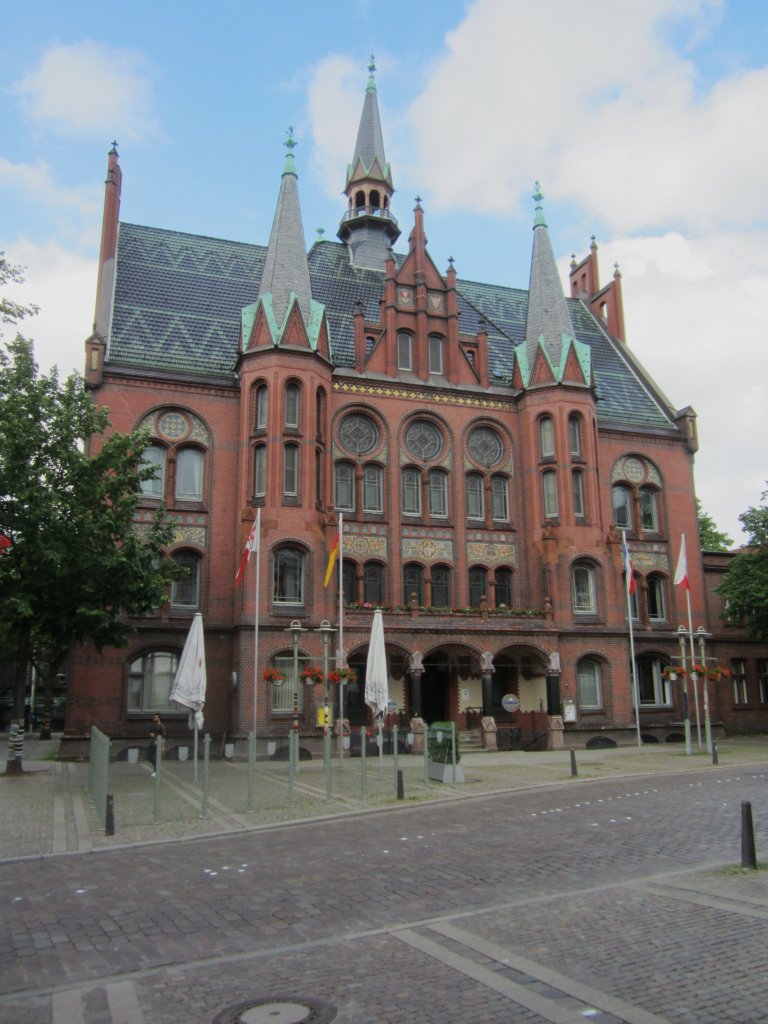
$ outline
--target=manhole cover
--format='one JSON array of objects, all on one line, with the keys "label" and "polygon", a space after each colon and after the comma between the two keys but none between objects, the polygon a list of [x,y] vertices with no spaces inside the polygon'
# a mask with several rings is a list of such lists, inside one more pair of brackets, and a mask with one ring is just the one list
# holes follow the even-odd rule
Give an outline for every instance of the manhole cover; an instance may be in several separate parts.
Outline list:
[{"label": "manhole cover", "polygon": [[294,999],[268,998],[250,1000],[224,1010],[215,1017],[212,1024],[329,1024],[336,1018],[336,1008],[330,1004],[314,999],[300,998]]}]

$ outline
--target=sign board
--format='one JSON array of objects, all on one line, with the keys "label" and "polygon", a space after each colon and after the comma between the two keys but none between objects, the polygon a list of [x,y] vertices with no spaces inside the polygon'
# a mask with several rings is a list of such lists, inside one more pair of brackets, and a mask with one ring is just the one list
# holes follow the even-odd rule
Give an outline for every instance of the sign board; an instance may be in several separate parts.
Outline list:
[{"label": "sign board", "polygon": [[577,722],[577,705],[574,699],[566,699],[563,703],[563,718],[565,722]]},{"label": "sign board", "polygon": [[520,701],[517,695],[513,694],[506,694],[501,701],[502,706],[504,710],[510,713],[516,712],[520,706]]}]

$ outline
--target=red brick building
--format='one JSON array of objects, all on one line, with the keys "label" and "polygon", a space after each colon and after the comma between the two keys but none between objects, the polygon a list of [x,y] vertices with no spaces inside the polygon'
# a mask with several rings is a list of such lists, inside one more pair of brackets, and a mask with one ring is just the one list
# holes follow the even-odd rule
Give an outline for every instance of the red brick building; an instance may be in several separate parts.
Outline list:
[{"label": "red brick building", "polygon": [[[528,741],[542,735],[557,743],[564,723],[568,743],[580,745],[601,737],[634,743],[636,731],[621,531],[625,529],[636,586],[632,612],[641,735],[659,741],[682,736],[682,687],[664,676],[679,653],[677,625],[688,622],[684,588],[672,585],[681,538],[685,534],[693,627],[715,628],[697,532],[693,471],[697,423],[692,408],[673,409],[626,345],[619,274],[601,285],[596,244],[571,270],[569,297],[563,295],[537,186],[529,289],[461,280],[454,266],[436,268],[427,249],[424,209],[417,200],[403,253],[392,249],[400,236],[371,68],[336,241],[316,241],[307,254],[290,138],[268,246],[243,244],[119,222],[121,171],[114,147],[109,156],[95,325],[87,344],[86,381],[118,430],[148,429],[157,473],[142,491],[139,525],[164,501],[178,523],[171,555],[190,570],[155,615],[141,620],[127,650],[73,652],[65,733],[74,740],[95,724],[114,737],[145,736],[150,713],[161,710],[173,733],[186,736],[186,715],[175,716],[167,701],[177,660],[196,610],[204,618],[208,676],[206,731],[244,737],[257,721],[258,737],[283,737],[292,721],[296,693],[302,736],[313,736],[323,689],[295,682],[290,623],[299,620],[298,669],[332,660],[340,643],[359,680],[347,688],[345,713],[355,725],[367,720],[362,691],[373,607],[383,607],[391,696],[405,722],[415,715],[477,729],[484,714]],[[326,588],[323,578],[341,513],[343,517],[342,622],[336,580]],[[260,508],[260,559],[250,559],[241,585],[232,586],[241,555]],[[709,682],[713,722],[732,723],[731,707]],[[748,722],[768,721],[765,681]],[[521,708],[512,716],[500,705],[509,692],[518,696]],[[262,678],[270,665],[287,676],[281,687]],[[714,663],[721,653],[720,633],[706,651]],[[336,629],[323,646],[322,622]]]}]

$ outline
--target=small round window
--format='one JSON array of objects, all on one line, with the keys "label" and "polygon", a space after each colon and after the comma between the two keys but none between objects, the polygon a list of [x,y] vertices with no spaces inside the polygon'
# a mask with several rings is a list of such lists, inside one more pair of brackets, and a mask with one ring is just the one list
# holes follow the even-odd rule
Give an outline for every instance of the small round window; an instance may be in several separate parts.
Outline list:
[{"label": "small round window", "polygon": [[426,421],[418,420],[410,425],[406,433],[406,444],[412,455],[421,460],[427,460],[436,457],[442,449],[442,438],[440,433],[434,425]]},{"label": "small round window", "polygon": [[339,428],[339,438],[343,446],[350,452],[361,455],[371,452],[377,444],[379,439],[378,429],[371,418],[362,414],[353,413],[345,417]]},{"label": "small round window", "polygon": [[488,467],[495,465],[501,460],[503,453],[503,445],[501,439],[497,433],[488,427],[478,427],[471,432],[468,443],[469,453],[474,460],[481,465]]}]

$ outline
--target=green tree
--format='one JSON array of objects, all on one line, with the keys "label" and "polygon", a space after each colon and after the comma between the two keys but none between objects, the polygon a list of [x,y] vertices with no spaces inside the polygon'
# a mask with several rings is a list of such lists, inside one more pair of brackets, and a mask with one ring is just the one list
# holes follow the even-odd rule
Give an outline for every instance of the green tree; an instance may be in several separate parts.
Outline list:
[{"label": "green tree", "polygon": [[[16,303],[0,294],[0,323],[17,323],[22,319],[38,312],[38,307],[33,304],[27,306]],[[21,283],[24,279],[23,268],[9,263],[6,258],[4,251],[0,251],[0,285],[4,285],[10,282]]]},{"label": "green tree", "polygon": [[16,664],[13,717],[23,716],[26,669],[32,663],[50,686],[72,643],[93,642],[99,650],[106,645],[124,646],[131,630],[126,617],[145,614],[164,601],[166,584],[174,576],[172,563],[162,555],[174,530],[161,508],[151,523],[135,524],[140,480],[150,478],[155,470],[141,460],[149,440],[143,433],[109,433],[108,411],[96,408],[78,373],[60,385],[56,369],[42,376],[34,360],[32,343],[18,335],[14,341],[0,347],[0,532],[4,538],[0,558],[0,659]]},{"label": "green tree", "polygon": [[726,599],[729,619],[746,619],[751,635],[760,639],[768,640],[768,517],[768,490],[761,495],[761,507],[751,507],[738,517],[748,535],[747,549],[735,556],[718,591]]},{"label": "green tree", "polygon": [[696,501],[700,546],[702,550],[711,551],[729,551],[733,546],[733,540],[724,532],[718,529],[712,517],[703,511],[701,503],[697,497]]}]

